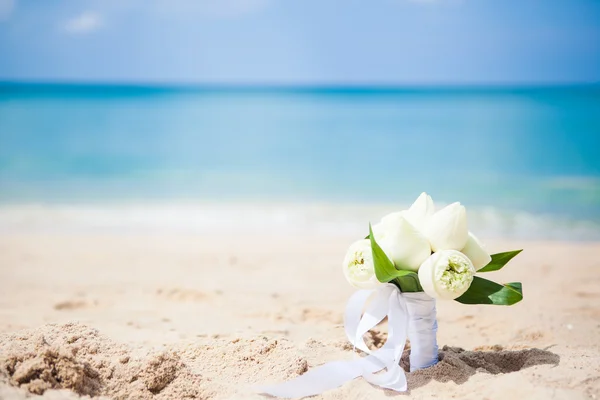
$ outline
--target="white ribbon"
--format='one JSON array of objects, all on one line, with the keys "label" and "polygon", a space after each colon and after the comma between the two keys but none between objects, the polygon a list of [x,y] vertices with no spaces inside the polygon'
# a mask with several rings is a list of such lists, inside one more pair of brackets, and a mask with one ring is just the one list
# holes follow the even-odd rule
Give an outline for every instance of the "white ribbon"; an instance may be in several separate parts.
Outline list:
[{"label": "white ribbon", "polygon": [[[414,335],[416,346],[412,344],[411,359],[411,367],[414,358],[416,366],[433,365],[437,360],[437,346],[435,340],[435,332],[425,332],[434,325],[437,330],[435,319],[435,301],[423,293],[401,293],[395,285],[383,284],[376,291],[360,290],[353,294],[347,304],[344,321],[346,335],[353,346],[365,352],[368,356],[348,361],[335,361],[311,370],[292,380],[275,385],[259,388],[258,392],[284,398],[298,398],[316,395],[340,386],[349,381],[361,376],[371,384],[401,392],[407,390],[407,383],[404,371],[399,365],[407,337]],[[373,351],[368,348],[362,336],[388,316],[388,339],[380,349]],[[368,300],[374,293],[374,298],[368,305],[366,311],[362,313]],[[408,317],[415,313],[415,323]],[[417,339],[417,335],[424,335],[422,340]],[[385,372],[376,374],[385,369]]]},{"label": "white ribbon", "polygon": [[406,301],[408,312],[410,318],[409,323],[408,337],[411,343],[410,364],[410,372],[430,367],[434,365],[438,362],[438,348],[436,339],[437,327],[435,300],[422,292],[416,292],[414,293],[403,293],[402,296]]}]

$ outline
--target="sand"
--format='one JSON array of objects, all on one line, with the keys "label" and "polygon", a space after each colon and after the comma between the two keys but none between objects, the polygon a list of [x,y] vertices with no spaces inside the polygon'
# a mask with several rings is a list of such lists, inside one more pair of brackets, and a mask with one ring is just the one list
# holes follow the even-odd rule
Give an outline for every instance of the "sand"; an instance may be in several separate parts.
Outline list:
[{"label": "sand", "polygon": [[[352,291],[340,272],[341,259],[352,238],[338,233],[316,236],[303,234],[239,235],[108,233],[4,233],[0,237],[0,399],[20,399],[36,396],[51,399],[103,398],[116,399],[265,399],[251,390],[255,385],[287,380],[323,363],[353,357],[352,350],[343,337],[342,316],[346,300]],[[407,396],[416,399],[464,398],[471,399],[600,399],[600,243],[487,241],[490,248],[497,251],[524,247],[525,251],[502,271],[487,276],[500,281],[523,281],[525,301],[513,307],[467,306],[452,302],[438,302],[440,362],[433,368],[408,374],[409,392],[402,394],[377,389],[359,378],[316,398],[326,399],[383,399]],[[372,346],[380,346],[386,338],[385,323],[367,336]],[[401,364],[407,367],[408,349]]]}]

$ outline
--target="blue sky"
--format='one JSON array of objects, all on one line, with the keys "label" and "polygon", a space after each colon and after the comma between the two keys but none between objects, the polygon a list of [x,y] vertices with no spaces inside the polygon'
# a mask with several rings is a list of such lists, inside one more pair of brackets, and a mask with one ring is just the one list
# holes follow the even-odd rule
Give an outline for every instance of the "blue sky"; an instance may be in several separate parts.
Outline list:
[{"label": "blue sky", "polygon": [[0,80],[84,81],[243,84],[481,84],[600,82],[600,1],[590,0],[181,0],[0,0]]}]

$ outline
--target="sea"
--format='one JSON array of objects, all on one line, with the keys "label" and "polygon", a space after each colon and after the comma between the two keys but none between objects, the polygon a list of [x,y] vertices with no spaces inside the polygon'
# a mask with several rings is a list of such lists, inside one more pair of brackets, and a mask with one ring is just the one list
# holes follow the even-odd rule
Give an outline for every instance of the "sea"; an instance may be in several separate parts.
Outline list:
[{"label": "sea", "polygon": [[459,201],[467,207],[470,225],[488,236],[542,240],[600,240],[600,85],[541,87],[267,87],[0,83],[0,231],[82,229],[121,231],[247,232],[312,231],[319,234],[364,232],[383,213],[407,206],[424,190],[440,205]]}]

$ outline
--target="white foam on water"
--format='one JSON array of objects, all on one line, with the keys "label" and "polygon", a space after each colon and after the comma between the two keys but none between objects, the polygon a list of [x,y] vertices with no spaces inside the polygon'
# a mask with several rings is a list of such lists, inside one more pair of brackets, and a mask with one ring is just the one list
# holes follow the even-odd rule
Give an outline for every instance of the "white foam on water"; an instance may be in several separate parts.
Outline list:
[{"label": "white foam on water", "polygon": [[[0,205],[0,233],[30,232],[45,233],[179,233],[206,234],[291,234],[346,235],[353,237],[362,237],[367,234],[369,221],[375,223],[386,213],[401,209],[403,205],[357,205],[324,203],[302,204],[232,203],[167,203],[161,204],[140,203],[136,204],[96,205]],[[481,237],[494,238],[581,240],[600,240],[600,223],[596,221],[579,221],[547,215],[539,215],[520,211],[514,212],[500,210],[490,207],[468,209],[469,227]]]}]

